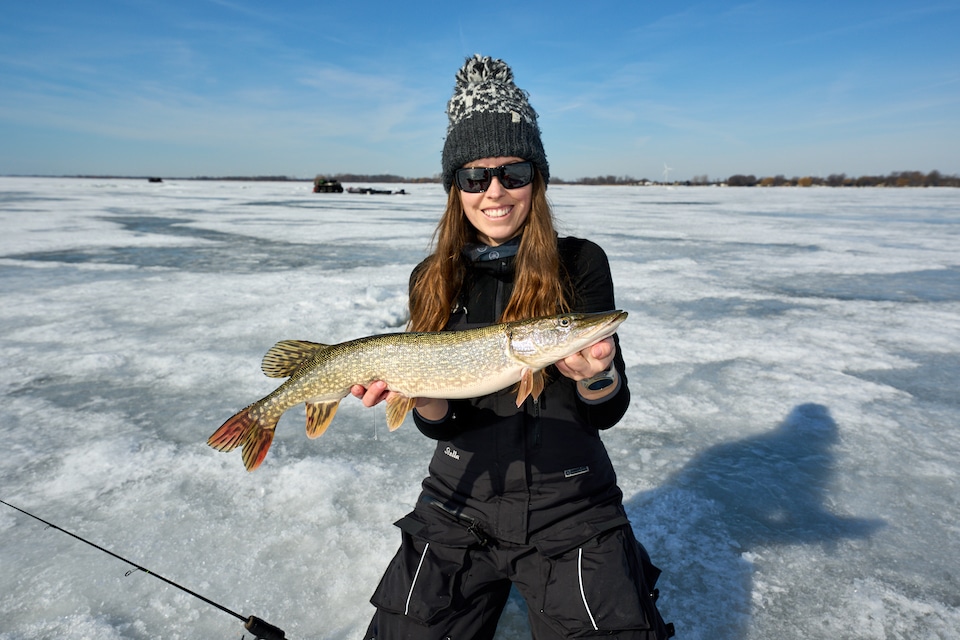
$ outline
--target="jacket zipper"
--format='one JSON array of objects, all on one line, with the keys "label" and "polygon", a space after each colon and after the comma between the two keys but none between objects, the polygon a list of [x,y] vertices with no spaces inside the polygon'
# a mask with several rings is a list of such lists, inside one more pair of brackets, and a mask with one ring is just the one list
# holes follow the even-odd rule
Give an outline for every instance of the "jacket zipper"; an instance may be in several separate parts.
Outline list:
[{"label": "jacket zipper", "polygon": [[506,269],[507,265],[507,261],[501,261],[497,279],[497,288],[495,298],[495,303],[496,307],[494,311],[494,316],[499,322],[504,310],[504,303],[503,298],[504,286],[503,279],[500,277]]},{"label": "jacket zipper", "polygon": [[540,398],[533,399],[534,413],[533,444],[533,448],[535,449],[540,447],[542,438],[541,413]]}]

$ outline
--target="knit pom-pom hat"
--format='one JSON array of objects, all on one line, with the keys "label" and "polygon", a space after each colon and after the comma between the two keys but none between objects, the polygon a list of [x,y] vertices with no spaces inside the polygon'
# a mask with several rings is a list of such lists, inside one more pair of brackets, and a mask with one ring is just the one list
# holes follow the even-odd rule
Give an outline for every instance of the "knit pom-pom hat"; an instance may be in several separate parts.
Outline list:
[{"label": "knit pom-pom hat", "polygon": [[470,161],[490,157],[519,157],[534,163],[547,184],[549,180],[549,168],[541,139],[536,113],[528,102],[528,94],[515,85],[511,68],[501,60],[474,54],[456,74],[456,84],[447,108],[449,122],[442,157],[442,177],[445,190],[450,192],[455,171]]}]

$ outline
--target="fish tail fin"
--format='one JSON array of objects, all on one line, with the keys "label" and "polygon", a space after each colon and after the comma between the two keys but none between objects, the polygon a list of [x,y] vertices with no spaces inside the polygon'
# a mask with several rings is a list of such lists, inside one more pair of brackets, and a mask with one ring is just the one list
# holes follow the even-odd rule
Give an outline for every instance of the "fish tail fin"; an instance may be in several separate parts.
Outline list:
[{"label": "fish tail fin", "polygon": [[208,439],[207,443],[212,447],[221,451],[231,451],[239,445],[242,449],[242,457],[244,464],[248,471],[253,471],[262,463],[273,440],[276,424],[276,420],[265,419],[257,410],[258,405],[254,404],[242,410],[230,418],[215,432]]},{"label": "fish tail fin", "polygon": [[544,378],[544,374],[542,370],[534,370],[527,368],[522,371],[517,394],[516,405],[519,408],[529,395],[536,399],[539,397],[545,385]]}]

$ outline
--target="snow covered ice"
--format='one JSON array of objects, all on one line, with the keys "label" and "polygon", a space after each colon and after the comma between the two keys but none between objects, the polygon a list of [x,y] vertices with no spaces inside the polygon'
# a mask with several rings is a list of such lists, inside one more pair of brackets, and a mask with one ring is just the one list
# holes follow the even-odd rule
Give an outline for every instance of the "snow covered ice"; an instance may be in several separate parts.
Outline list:
[{"label": "snow covered ice", "polygon": [[[556,185],[548,189],[563,233],[597,240],[610,256],[619,306],[631,314],[620,330],[634,400],[622,424],[604,434],[638,536],[662,570],[660,608],[682,639],[960,638],[960,518],[957,461],[960,456],[960,191],[952,189],[766,189],[583,187]],[[217,453],[204,441],[225,419],[279,384],[259,372],[260,357],[278,339],[332,342],[403,328],[408,273],[426,252],[445,197],[439,185],[403,185],[409,196],[312,194],[310,184],[83,179],[0,178],[0,385],[5,404],[0,426],[0,497],[243,614],[260,616],[293,638],[360,639],[373,610],[367,601],[400,541],[393,522],[412,508],[433,447],[410,423],[388,434],[382,407],[370,410],[348,397],[322,439],[307,440],[300,410],[285,414],[263,467],[248,474],[237,453]],[[0,504],[0,638],[237,638],[244,632],[238,620],[110,557]],[[512,597],[498,633],[500,640],[528,637],[523,604]]]}]

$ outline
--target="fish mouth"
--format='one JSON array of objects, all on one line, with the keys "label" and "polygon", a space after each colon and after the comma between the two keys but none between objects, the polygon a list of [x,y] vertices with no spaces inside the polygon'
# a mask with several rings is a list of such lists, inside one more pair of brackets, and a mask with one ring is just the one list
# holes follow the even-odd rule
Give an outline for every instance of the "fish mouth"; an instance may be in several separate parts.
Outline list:
[{"label": "fish mouth", "polygon": [[594,328],[597,332],[590,338],[598,341],[604,339],[614,334],[619,326],[627,319],[628,312],[621,310],[616,310],[609,312],[602,312],[594,314],[588,314],[587,319],[587,324],[591,324],[591,320],[597,324]]},{"label": "fish mouth", "polygon": [[626,320],[628,313],[622,310],[615,311],[579,314],[572,314],[571,319],[577,326],[573,330],[575,337],[571,342],[571,346],[575,348],[575,352],[606,339],[615,334],[620,325]]}]

